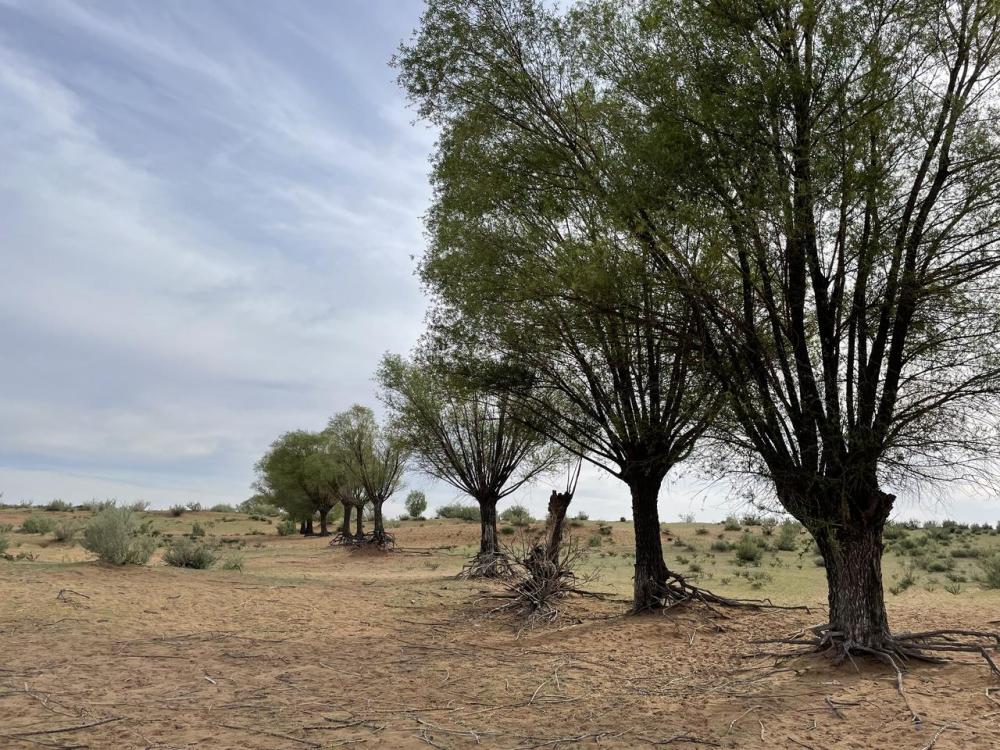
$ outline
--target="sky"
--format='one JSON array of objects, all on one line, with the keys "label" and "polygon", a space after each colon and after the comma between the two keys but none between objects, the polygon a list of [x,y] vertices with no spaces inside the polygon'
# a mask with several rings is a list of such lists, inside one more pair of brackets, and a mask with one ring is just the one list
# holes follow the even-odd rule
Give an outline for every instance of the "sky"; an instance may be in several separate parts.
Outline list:
[{"label": "sky", "polygon": [[[115,498],[163,507],[180,502],[238,502],[250,495],[254,463],[276,436],[290,429],[321,429],[329,416],[358,402],[377,407],[372,374],[385,351],[407,352],[421,333],[426,303],[413,270],[424,245],[421,218],[432,198],[426,173],[436,134],[409,110],[387,61],[420,20],[420,0],[159,0],[0,0],[0,353],[0,490],[3,502]],[[736,508],[721,488],[682,479],[664,488],[660,516],[671,521],[684,512],[717,519]],[[618,480],[587,470],[574,504],[595,517],[630,516],[628,496]],[[962,502],[953,507],[919,506],[905,516],[949,514],[971,521],[983,517],[983,504]],[[412,474],[406,488],[426,491],[433,505],[458,499],[454,491]],[[552,482],[528,488],[514,498],[541,514]],[[401,495],[386,510],[399,513]]]}]

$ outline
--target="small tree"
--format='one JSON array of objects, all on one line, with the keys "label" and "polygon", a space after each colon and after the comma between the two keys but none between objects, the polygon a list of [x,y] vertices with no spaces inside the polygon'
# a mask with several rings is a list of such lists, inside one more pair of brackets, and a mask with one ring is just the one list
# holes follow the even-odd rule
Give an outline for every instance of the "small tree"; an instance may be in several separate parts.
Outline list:
[{"label": "small tree", "polygon": [[416,490],[409,492],[405,502],[405,507],[409,516],[413,518],[421,518],[427,507],[426,493]]},{"label": "small tree", "polygon": [[481,535],[480,552],[467,573],[484,576],[498,575],[498,566],[497,503],[549,468],[559,453],[550,448],[547,439],[518,419],[517,410],[508,396],[490,394],[476,390],[428,362],[408,363],[398,356],[390,355],[383,360],[378,376],[382,388],[381,397],[392,414],[393,425],[414,455],[417,466],[426,473],[442,480],[473,497],[480,506]]}]

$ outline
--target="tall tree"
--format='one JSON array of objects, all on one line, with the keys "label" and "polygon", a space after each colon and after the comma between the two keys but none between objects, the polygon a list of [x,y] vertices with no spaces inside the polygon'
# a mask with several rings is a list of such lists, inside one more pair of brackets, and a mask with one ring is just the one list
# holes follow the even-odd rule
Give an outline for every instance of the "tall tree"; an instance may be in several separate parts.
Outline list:
[{"label": "tall tree", "polygon": [[559,454],[544,436],[525,424],[524,415],[518,415],[517,406],[507,394],[496,395],[470,387],[426,361],[411,364],[397,355],[386,355],[378,372],[382,399],[390,411],[393,428],[405,443],[420,469],[471,496],[479,504],[481,524],[480,552],[464,573],[472,577],[490,577],[500,575],[506,570],[497,535],[497,503],[552,467]]},{"label": "tall tree", "polygon": [[[342,456],[348,474],[361,490],[364,502],[372,504],[374,516],[374,526],[372,536],[364,540],[379,546],[385,546],[392,543],[392,538],[385,530],[382,508],[385,501],[400,488],[407,458],[407,451],[399,439],[388,430],[378,424],[371,409],[360,405],[355,405],[350,409],[335,416],[330,421],[326,432]],[[358,536],[364,538],[362,528],[363,506],[354,506],[357,516]]]}]

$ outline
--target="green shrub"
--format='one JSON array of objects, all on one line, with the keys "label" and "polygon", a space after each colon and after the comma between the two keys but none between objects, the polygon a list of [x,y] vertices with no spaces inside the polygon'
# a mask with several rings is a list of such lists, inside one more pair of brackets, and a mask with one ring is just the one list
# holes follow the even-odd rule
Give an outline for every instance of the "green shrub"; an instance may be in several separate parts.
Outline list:
[{"label": "green shrub", "polygon": [[9,547],[10,543],[9,539],[6,535],[0,534],[0,555],[4,555]]},{"label": "green shrub", "polygon": [[10,523],[0,523],[0,534],[8,534],[14,530],[14,524]]},{"label": "green shrub", "polygon": [[201,512],[203,508],[201,502],[190,502],[186,504],[187,510],[194,512]]},{"label": "green shrub", "polygon": [[[626,523],[627,521],[626,517],[622,516],[619,520],[620,523]],[[998,529],[1000,529],[1000,522],[998,522]]]},{"label": "green shrub", "polygon": [[244,567],[244,557],[242,553],[234,551],[227,556],[223,561],[221,566],[222,570],[243,572]]},{"label": "green shrub", "polygon": [[980,557],[977,561],[982,574],[977,579],[984,588],[993,589],[1000,589],[1000,554],[995,554],[988,557]]},{"label": "green shrub", "polygon": [[503,535],[511,535],[515,533],[515,529],[513,526],[505,525],[499,528],[499,532]]},{"label": "green shrub", "polygon": [[215,551],[210,545],[184,538],[173,541],[162,557],[164,561],[168,566],[198,569],[208,569],[217,561],[218,557]]},{"label": "green shrub", "polygon": [[197,521],[192,523],[192,528],[190,534],[192,538],[204,537],[206,534],[204,527]]},{"label": "green shrub", "polygon": [[956,595],[960,594],[962,591],[962,587],[960,583],[956,582],[951,582],[944,585],[944,590],[951,594]]},{"label": "green shrub", "polygon": [[743,526],[757,526],[762,524],[762,518],[755,514],[746,514],[741,517],[740,521]]},{"label": "green shrub", "polygon": [[735,546],[736,557],[739,562],[745,564],[756,564],[761,560],[763,552],[759,544],[751,534],[745,534]]},{"label": "green shrub", "polygon": [[297,533],[298,527],[294,519],[287,517],[280,521],[276,528],[278,536],[291,536]]},{"label": "green shrub", "polygon": [[415,490],[409,493],[405,501],[405,507],[408,515],[416,519],[421,519],[428,506],[425,493]]},{"label": "green shrub", "polygon": [[144,512],[149,509],[150,505],[149,501],[144,501],[140,500],[132,503],[127,506],[132,511],[137,513]]},{"label": "green shrub", "polygon": [[709,534],[709,530],[704,527],[700,527],[695,530],[696,535],[705,535]]},{"label": "green shrub", "polygon": [[573,520],[582,521],[589,521],[589,514],[583,511],[579,511],[575,516]]},{"label": "green shrub", "polygon": [[898,595],[912,586],[918,581],[914,570],[912,566],[907,566],[895,585],[891,586],[889,590],[894,595]]},{"label": "green shrub", "polygon": [[925,568],[930,572],[936,573],[950,571],[954,566],[954,562],[950,559],[947,558],[942,560],[929,560]]},{"label": "green shrub", "polygon": [[188,510],[186,506],[177,504],[170,507],[169,510],[170,515],[174,517],[179,517],[183,515]]},{"label": "green shrub", "polygon": [[767,516],[761,519],[760,524],[764,535],[770,536],[778,524],[778,519],[773,516]]},{"label": "green shrub", "polygon": [[138,522],[134,513],[127,508],[112,506],[99,511],[86,525],[81,543],[84,548],[96,554],[101,561],[117,565],[141,565],[147,563],[157,545],[149,530],[149,526]]},{"label": "green shrub", "polygon": [[534,520],[525,506],[518,504],[514,504],[504,510],[500,515],[500,520],[506,523],[516,526],[526,526],[534,522]]},{"label": "green shrub", "polygon": [[210,511],[216,513],[237,513],[235,507],[229,504],[216,504],[210,507]]},{"label": "green shrub", "polygon": [[72,543],[82,529],[82,523],[76,519],[66,519],[59,522],[56,526],[53,532],[54,537],[58,542]]},{"label": "green shrub", "polygon": [[797,547],[800,528],[797,523],[789,521],[785,521],[780,526],[778,535],[775,541],[775,548],[784,551],[794,551]]},{"label": "green shrub", "polygon": [[603,542],[603,537],[599,534],[592,534],[588,539],[588,547],[600,547]]},{"label": "green shrub", "polygon": [[888,541],[900,539],[906,536],[906,529],[904,525],[890,521],[885,524],[883,531],[883,538]]},{"label": "green shrub", "polygon": [[60,499],[54,499],[47,504],[44,508],[46,511],[55,512],[69,512],[73,510],[72,504]]},{"label": "green shrub", "polygon": [[742,527],[739,520],[734,516],[728,516],[724,522],[724,529],[727,531],[740,531]]},{"label": "green shrub", "polygon": [[711,550],[719,552],[728,552],[731,548],[730,543],[723,539],[717,539],[712,542],[711,546]]},{"label": "green shrub", "polygon": [[966,547],[955,548],[949,551],[952,558],[975,558],[980,556],[981,552],[979,549]]},{"label": "green shrub", "polygon": [[33,514],[24,520],[21,525],[21,532],[29,534],[46,534],[51,532],[55,529],[56,521],[51,518],[37,514]]},{"label": "green shrub", "polygon": [[[480,522],[480,512],[478,506],[459,503],[453,503],[438,507],[436,511],[437,518],[446,519],[455,519],[473,522]],[[504,515],[501,513],[501,519],[505,520]]]}]

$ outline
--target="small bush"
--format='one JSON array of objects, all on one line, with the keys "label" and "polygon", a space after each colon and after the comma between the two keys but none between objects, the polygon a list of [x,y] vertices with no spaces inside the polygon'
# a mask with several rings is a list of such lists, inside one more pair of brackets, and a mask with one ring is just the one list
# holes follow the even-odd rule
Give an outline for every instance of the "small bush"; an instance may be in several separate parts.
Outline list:
[{"label": "small bush", "polygon": [[774,530],[778,524],[777,518],[771,516],[763,517],[760,522],[763,534],[768,536],[772,535]]},{"label": "small bush", "polygon": [[949,571],[955,566],[951,559],[945,559],[941,560],[930,560],[925,568],[930,572],[937,573]]},{"label": "small bush", "polygon": [[175,567],[198,569],[208,569],[219,559],[214,549],[210,545],[183,538],[173,542],[164,554],[163,559],[166,564]]},{"label": "small bush", "polygon": [[[620,516],[619,522],[624,523],[628,522],[627,521],[626,517],[622,516],[621,518]],[[1000,529],[1000,522],[998,522],[998,529]]]},{"label": "small bush", "polygon": [[[458,503],[453,503],[437,508],[436,513],[437,518],[446,519],[456,519],[471,522],[480,522],[480,512],[477,506]],[[503,514],[501,514],[501,520],[506,520]]]},{"label": "small bush", "polygon": [[977,561],[981,571],[981,575],[978,579],[982,586],[989,589],[1000,589],[1000,554],[995,554],[988,557],[980,557]]},{"label": "small bush", "polygon": [[186,504],[187,509],[192,512],[201,512],[203,508],[201,502],[190,502]]},{"label": "small bush", "polygon": [[786,521],[780,525],[779,532],[775,544],[776,549],[784,551],[793,551],[797,548],[798,538],[800,531],[799,525],[793,522]]},{"label": "small bush", "polygon": [[209,511],[216,513],[236,513],[237,511],[235,507],[229,504],[223,504],[216,504],[210,507]]},{"label": "small bush", "polygon": [[8,524],[0,524],[0,534],[6,534],[12,532],[14,528],[12,524],[6,523]]},{"label": "small bush", "polygon": [[727,531],[740,531],[742,527],[739,520],[734,516],[728,516],[724,522],[724,529]]},{"label": "small bush", "polygon": [[950,550],[951,557],[956,558],[975,558],[980,556],[981,552],[980,550],[975,548],[962,547]]},{"label": "small bush", "polygon": [[141,565],[147,563],[156,546],[155,540],[148,532],[148,524],[139,524],[133,512],[127,508],[111,506],[97,513],[86,525],[81,543],[84,548],[96,554],[101,561],[117,565]]},{"label": "small bush", "polygon": [[297,533],[298,527],[295,521],[291,517],[286,517],[277,525],[276,529],[279,536],[291,536]]},{"label": "small bush", "polygon": [[723,539],[717,539],[712,542],[711,546],[711,550],[718,552],[728,552],[731,548],[730,543]]},{"label": "small bush", "polygon": [[9,538],[5,535],[0,534],[0,555],[4,555],[9,547],[10,543]]},{"label": "small bush", "polygon": [[601,524],[598,528],[598,532],[600,535],[610,537],[613,531],[612,527],[606,524]]},{"label": "small bush", "polygon": [[242,572],[244,568],[244,558],[243,554],[234,551],[228,555],[222,563],[221,568],[228,571],[235,571]]},{"label": "small bush", "polygon": [[890,541],[904,538],[906,535],[906,527],[902,524],[891,522],[885,524],[883,532],[883,536],[885,540]]},{"label": "small bush", "polygon": [[59,522],[56,526],[53,532],[54,537],[58,542],[72,543],[82,529],[82,523],[75,519],[67,519]]},{"label": "small bush", "polygon": [[583,511],[579,511],[575,516],[573,520],[582,521],[589,521],[589,515]]},{"label": "small bush", "polygon": [[127,506],[131,511],[138,513],[147,511],[151,504],[147,501],[143,501],[139,500],[132,503]]},{"label": "small bush", "polygon": [[511,535],[515,533],[515,529],[513,526],[505,525],[499,528],[499,532],[503,535]]},{"label": "small bush", "polygon": [[956,595],[960,594],[962,591],[962,587],[960,583],[956,582],[951,582],[944,585],[944,590],[951,594]]},{"label": "small bush", "polygon": [[821,556],[817,556],[813,558],[813,562],[816,567],[825,567],[825,559]]},{"label": "small bush", "polygon": [[682,523],[691,524],[695,523],[695,518],[694,514],[690,513],[680,514],[680,518]]},{"label": "small bush", "polygon": [[526,526],[534,522],[534,520],[525,506],[519,504],[515,504],[504,510],[500,515],[500,520],[506,523],[516,526]]},{"label": "small bush", "polygon": [[51,532],[55,529],[56,523],[54,519],[37,514],[34,514],[23,520],[20,531],[27,534],[46,534]]},{"label": "small bush", "polygon": [[55,512],[69,512],[73,510],[73,505],[60,499],[54,499],[47,504],[44,508],[46,511]]},{"label": "small bush", "polygon": [[588,547],[600,547],[603,542],[603,537],[599,534],[592,534],[588,539]]},{"label": "small bush", "polygon": [[404,504],[408,515],[417,520],[422,517],[427,508],[427,502],[425,493],[417,490],[409,492]]},{"label": "small bush", "polygon": [[762,518],[755,514],[745,514],[740,520],[743,526],[755,526],[762,525]]},{"label": "small bush", "polygon": [[203,537],[207,534],[204,528],[199,522],[195,521],[192,525],[192,529],[189,535],[193,538]]},{"label": "small bush", "polygon": [[175,517],[179,517],[183,515],[188,510],[186,506],[177,504],[179,505],[174,505],[169,508],[169,512],[171,516]]},{"label": "small bush", "polygon": [[735,546],[736,558],[740,563],[749,564],[757,564],[761,560],[763,552],[759,544],[751,534],[745,534]]},{"label": "small bush", "polygon": [[704,527],[700,527],[695,530],[696,535],[705,535],[709,534],[709,530]]},{"label": "small bush", "polygon": [[912,586],[918,581],[914,570],[912,566],[909,566],[905,568],[903,573],[895,585],[891,586],[889,590],[894,595],[898,595]]}]

